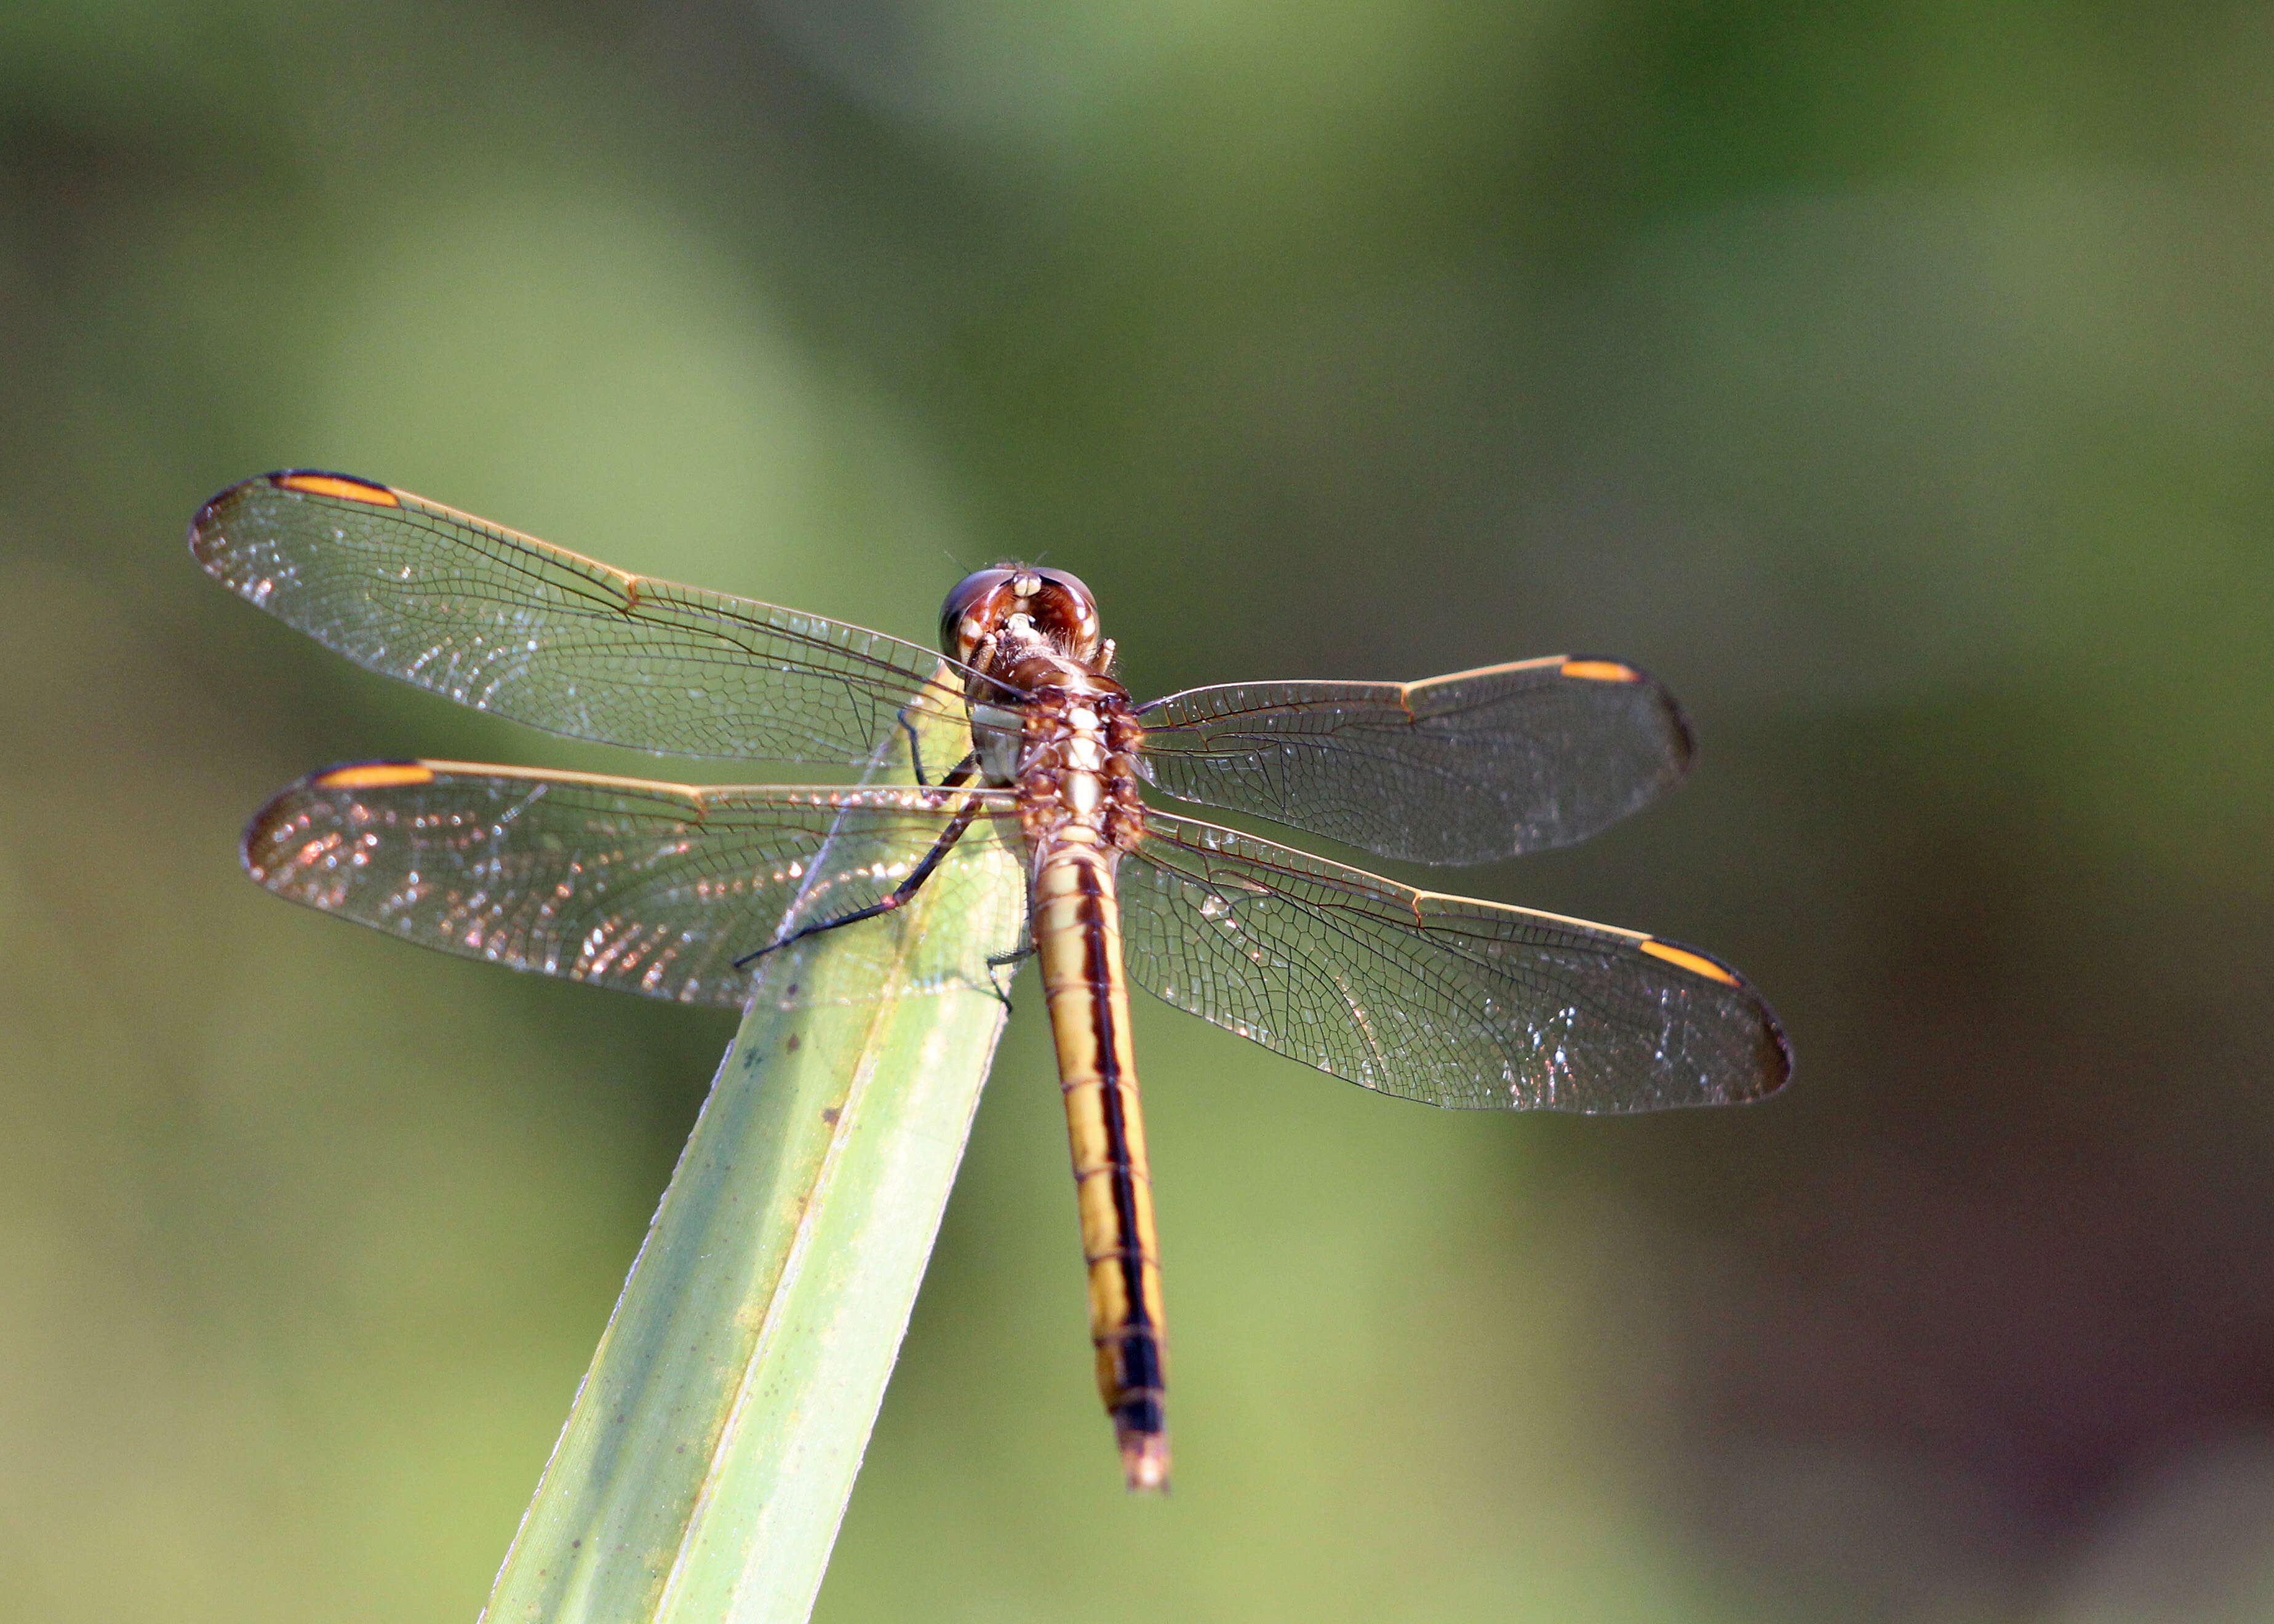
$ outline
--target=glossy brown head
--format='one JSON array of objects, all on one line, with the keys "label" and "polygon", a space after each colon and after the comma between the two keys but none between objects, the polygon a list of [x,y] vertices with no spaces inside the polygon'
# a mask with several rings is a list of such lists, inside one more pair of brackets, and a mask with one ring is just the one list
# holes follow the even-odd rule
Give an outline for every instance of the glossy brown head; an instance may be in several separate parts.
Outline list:
[{"label": "glossy brown head", "polygon": [[1079,578],[1063,570],[1013,564],[980,570],[967,576],[949,592],[941,613],[941,645],[944,654],[969,665],[981,642],[1006,628],[1015,617],[1024,616],[1028,626],[1060,653],[1086,665],[1096,663],[1100,649],[1100,621],[1094,595]]}]

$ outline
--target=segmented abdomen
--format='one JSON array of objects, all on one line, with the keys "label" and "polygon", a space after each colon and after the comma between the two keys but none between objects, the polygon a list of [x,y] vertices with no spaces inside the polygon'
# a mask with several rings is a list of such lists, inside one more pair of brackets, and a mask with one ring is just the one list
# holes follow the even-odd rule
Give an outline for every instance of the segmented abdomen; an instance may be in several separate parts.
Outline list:
[{"label": "segmented abdomen", "polygon": [[1035,884],[1033,931],[1057,1046],[1089,1277],[1089,1306],[1100,1390],[1114,1423],[1130,1487],[1154,1490],[1166,1485],[1168,1461],[1164,1412],[1163,1325],[1150,1187],[1121,959],[1114,867],[1118,853],[1090,827],[1065,828],[1042,853]]}]

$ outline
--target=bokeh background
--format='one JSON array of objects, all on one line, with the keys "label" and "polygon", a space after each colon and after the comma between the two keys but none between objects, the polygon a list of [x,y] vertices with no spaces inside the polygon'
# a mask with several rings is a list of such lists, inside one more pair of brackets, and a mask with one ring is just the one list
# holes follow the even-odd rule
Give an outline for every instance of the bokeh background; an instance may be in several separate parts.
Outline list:
[{"label": "bokeh background", "polygon": [[562,763],[561,748],[353,670],[203,580],[181,535],[207,494],[272,466],[332,466],[407,487],[623,564],[928,637],[939,593],[966,566],[1045,553],[1100,590],[1139,692],[1253,675],[1401,678],[1555,650],[1615,652],[1662,673],[1692,710],[1704,756],[1689,787],[1585,848],[1449,878],[1459,888],[1694,940],[1743,966],[1786,1018],[1799,1076],[1768,1105],[1654,1119],[1486,1119],[1369,1098],[1156,1006],[1140,1012],[1176,1350],[1177,1494],[1125,1498],[1090,1384],[1059,1110],[1032,987],[1007,1041],[817,1615],[821,1620],[2210,1622],[2274,1617],[2274,12],[2229,0],[647,0],[647,4],[16,0],[0,19],[0,1616],[34,1621],[470,1619],[482,1602],[731,1023],[423,954],[269,899],[236,872],[238,824],[278,783],[333,759],[416,753]]}]

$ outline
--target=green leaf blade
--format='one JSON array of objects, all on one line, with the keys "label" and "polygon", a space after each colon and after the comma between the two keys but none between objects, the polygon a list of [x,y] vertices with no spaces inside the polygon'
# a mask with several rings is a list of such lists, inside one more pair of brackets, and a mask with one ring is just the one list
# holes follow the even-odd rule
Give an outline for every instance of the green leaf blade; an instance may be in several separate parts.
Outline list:
[{"label": "green leaf blade", "polygon": [[641,1250],[484,1613],[490,1624],[792,1624],[808,1618],[936,1236],[1007,1008],[965,944],[1017,942],[1025,903],[1015,848],[998,841],[960,883],[927,888],[899,913],[805,939],[764,961],[754,995]]}]

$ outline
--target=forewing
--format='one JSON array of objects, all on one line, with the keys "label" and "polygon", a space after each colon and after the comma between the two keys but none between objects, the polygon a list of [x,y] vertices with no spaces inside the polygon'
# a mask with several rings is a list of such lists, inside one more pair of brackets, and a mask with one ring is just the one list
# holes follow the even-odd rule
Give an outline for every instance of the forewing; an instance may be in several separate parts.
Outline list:
[{"label": "forewing", "polygon": [[344,476],[297,471],[262,475],[224,491],[202,508],[191,529],[191,548],[202,567],[234,591],[359,664],[471,706],[567,736],[664,753],[720,758],[862,762],[892,733],[905,706],[952,718],[962,712],[960,684],[934,652],[886,635],[782,607],[635,575],[401,492]]},{"label": "forewing", "polygon": [[[1024,925],[1012,800],[999,793],[912,788],[702,787],[431,761],[356,764],[314,775],[284,790],[257,815],[244,836],[243,860],[252,876],[276,894],[455,954],[683,1003],[736,1006],[747,996],[750,973],[733,963],[776,940],[794,909],[798,924],[838,917],[882,898],[923,857],[958,809],[977,803],[983,811],[926,883],[928,898],[972,923],[967,931],[934,930],[892,969],[900,984],[988,983],[990,960],[1017,950]],[[845,927],[849,933],[881,929],[874,920]]]},{"label": "forewing", "polygon": [[1147,836],[1118,870],[1125,961],[1133,981],[1171,1004],[1284,1055],[1367,1087],[1442,1106],[1612,1112],[1747,1101],[1773,1093],[1789,1075],[1789,1054],[1773,1011],[1735,973],[1703,953],[1636,933],[1501,905],[1424,891],[1216,826],[1148,815]]},{"label": "forewing", "polygon": [[1646,673],[1615,659],[1557,656],[1404,684],[1284,681],[1245,683],[1186,690],[1144,706],[1145,768],[1155,785],[1178,798],[1253,814],[1393,857],[1434,863],[1480,862],[1578,841],[1634,811],[1686,775],[1693,751],[1687,724],[1671,694]]}]

